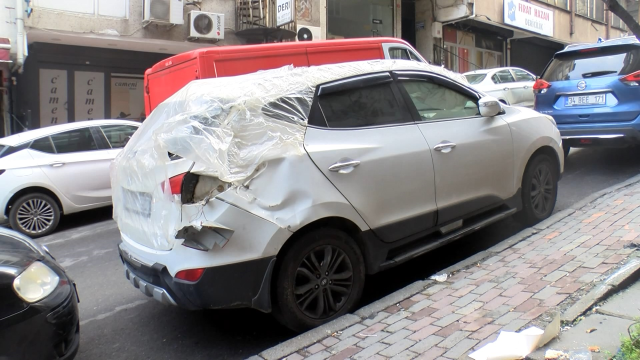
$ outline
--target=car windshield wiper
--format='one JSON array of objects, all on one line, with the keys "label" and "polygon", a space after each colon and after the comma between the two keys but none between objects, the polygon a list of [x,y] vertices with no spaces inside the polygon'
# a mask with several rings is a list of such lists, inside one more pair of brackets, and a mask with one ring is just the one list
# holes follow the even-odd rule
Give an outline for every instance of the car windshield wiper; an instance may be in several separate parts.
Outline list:
[{"label": "car windshield wiper", "polygon": [[582,76],[584,78],[589,78],[607,75],[610,74],[617,73],[617,71],[593,71],[595,72],[591,72],[583,73]]}]

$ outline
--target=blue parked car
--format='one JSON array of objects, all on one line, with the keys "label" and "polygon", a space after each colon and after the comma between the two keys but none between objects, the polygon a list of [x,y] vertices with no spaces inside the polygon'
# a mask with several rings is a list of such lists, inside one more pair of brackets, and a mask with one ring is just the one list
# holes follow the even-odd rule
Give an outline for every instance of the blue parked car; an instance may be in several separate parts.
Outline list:
[{"label": "blue parked car", "polygon": [[534,85],[535,100],[534,109],[541,113],[551,115],[555,120],[562,137],[565,156],[567,156],[571,147],[602,146],[625,146],[640,142],[640,42],[634,37],[625,37],[596,43],[568,45],[565,49],[557,53]]}]

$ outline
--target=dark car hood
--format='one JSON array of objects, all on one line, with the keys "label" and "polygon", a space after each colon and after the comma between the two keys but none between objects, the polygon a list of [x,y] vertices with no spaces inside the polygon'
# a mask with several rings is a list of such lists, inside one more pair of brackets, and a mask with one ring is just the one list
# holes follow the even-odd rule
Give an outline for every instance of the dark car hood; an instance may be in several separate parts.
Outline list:
[{"label": "dark car hood", "polygon": [[35,261],[43,258],[43,254],[29,242],[17,237],[0,232],[0,282],[9,280],[8,277],[11,277],[11,273],[15,277],[27,268],[31,264]]}]

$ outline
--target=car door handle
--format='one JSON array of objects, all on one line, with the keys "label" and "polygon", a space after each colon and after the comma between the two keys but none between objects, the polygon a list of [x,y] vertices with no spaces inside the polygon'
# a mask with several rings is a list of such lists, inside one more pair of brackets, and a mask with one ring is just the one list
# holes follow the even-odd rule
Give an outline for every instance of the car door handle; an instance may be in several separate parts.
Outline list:
[{"label": "car door handle", "polygon": [[449,141],[442,141],[442,142],[435,146],[434,145],[434,150],[446,153],[450,152],[451,150],[452,149],[456,147],[456,144]]},{"label": "car door handle", "polygon": [[55,167],[60,167],[64,165],[66,163],[58,162],[53,162],[55,163],[51,163],[50,166]]},{"label": "car door handle", "polygon": [[356,160],[348,159],[342,159],[329,167],[329,171],[343,173],[347,173],[351,172],[354,168],[360,165],[360,161]]},{"label": "car door handle", "polygon": [[511,89],[509,88],[504,88],[503,90],[505,91],[509,91]]},{"label": "car door handle", "polygon": [[529,88],[526,84],[524,87],[524,89],[528,89]]}]

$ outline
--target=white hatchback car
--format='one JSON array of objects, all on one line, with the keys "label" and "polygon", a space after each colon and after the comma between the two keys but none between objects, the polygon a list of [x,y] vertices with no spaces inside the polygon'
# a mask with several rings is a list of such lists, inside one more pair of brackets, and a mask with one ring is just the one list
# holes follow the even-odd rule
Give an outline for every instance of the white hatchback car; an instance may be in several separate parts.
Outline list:
[{"label": "white hatchback car", "polygon": [[509,105],[533,108],[534,104],[533,84],[535,83],[537,77],[523,69],[512,67],[498,68],[478,70],[469,72],[463,74],[471,86],[489,95],[499,99],[502,102]]},{"label": "white hatchback car", "polygon": [[114,215],[122,235],[119,249],[127,278],[137,289],[161,302],[191,309],[250,307],[273,314],[291,329],[303,330],[334,319],[355,307],[364,287],[365,275],[395,266],[517,212],[526,223],[540,222],[553,212],[563,163],[560,135],[552,118],[525,108],[504,106],[468,87],[462,77],[438,67],[407,61],[388,60],[272,70],[241,76],[194,81],[156,108],[113,163],[112,176]]},{"label": "white hatchback car", "polygon": [[13,229],[32,237],[44,236],[54,231],[62,215],[109,205],[111,204],[111,190],[109,178],[109,170],[110,164],[139,126],[137,122],[121,120],[93,120],[50,126],[0,138],[0,224],[9,222]]}]

